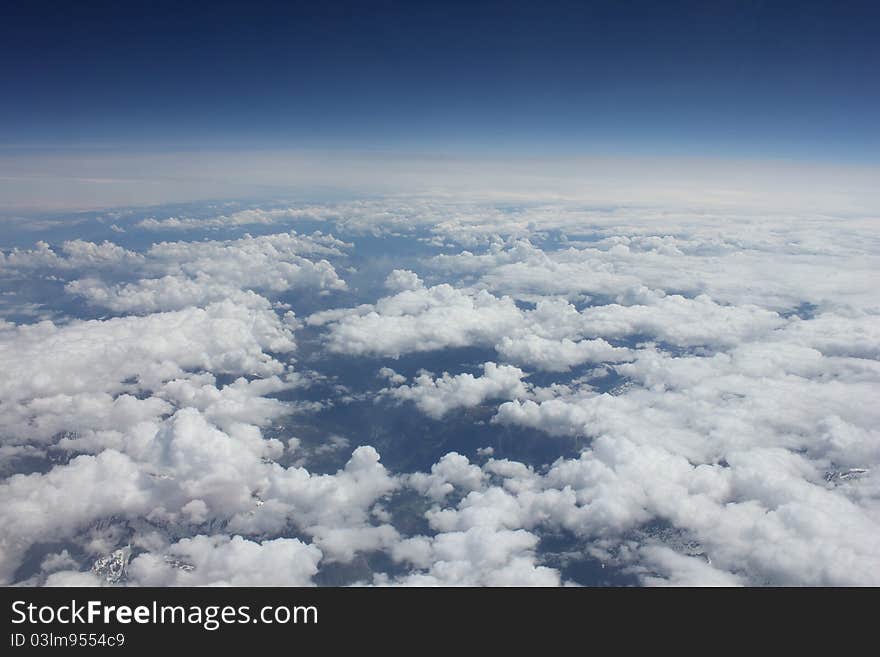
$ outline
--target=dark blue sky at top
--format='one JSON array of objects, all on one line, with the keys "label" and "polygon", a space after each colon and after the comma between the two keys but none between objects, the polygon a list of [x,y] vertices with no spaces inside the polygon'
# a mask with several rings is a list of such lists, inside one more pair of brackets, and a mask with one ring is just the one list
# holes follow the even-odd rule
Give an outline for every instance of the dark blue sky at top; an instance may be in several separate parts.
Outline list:
[{"label": "dark blue sky at top", "polygon": [[357,3],[159,2],[32,2],[4,2],[0,26],[0,142],[5,148],[110,146],[140,148],[283,147],[545,152],[658,153],[877,161],[880,144],[880,12],[875,3],[719,1],[685,2],[363,2]]}]

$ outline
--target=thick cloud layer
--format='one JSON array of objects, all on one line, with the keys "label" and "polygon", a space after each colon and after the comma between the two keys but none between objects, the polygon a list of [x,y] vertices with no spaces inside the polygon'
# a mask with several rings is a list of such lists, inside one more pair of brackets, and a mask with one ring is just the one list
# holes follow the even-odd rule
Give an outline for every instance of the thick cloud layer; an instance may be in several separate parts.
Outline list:
[{"label": "thick cloud layer", "polygon": [[639,582],[648,585],[880,585],[880,414],[874,401],[880,388],[880,297],[871,279],[880,264],[876,221],[867,214],[789,215],[743,207],[709,212],[693,207],[583,207],[564,201],[508,203],[399,197],[337,204],[240,208],[234,210],[117,215],[97,221],[107,240],[70,236],[1,252],[0,256],[0,439],[0,582],[36,585],[547,585]]}]

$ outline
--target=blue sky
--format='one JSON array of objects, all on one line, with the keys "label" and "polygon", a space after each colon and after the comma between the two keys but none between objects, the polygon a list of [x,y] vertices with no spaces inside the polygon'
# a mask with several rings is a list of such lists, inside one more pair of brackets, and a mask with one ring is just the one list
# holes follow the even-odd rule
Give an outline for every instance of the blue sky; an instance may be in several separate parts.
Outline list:
[{"label": "blue sky", "polygon": [[107,148],[154,150],[229,148],[300,148],[482,153],[565,153],[775,158],[873,163],[877,162],[880,49],[877,40],[880,11],[866,3],[766,2],[600,2],[359,3],[355,4],[269,3],[20,3],[6,9],[0,30],[0,142],[5,150]]}]

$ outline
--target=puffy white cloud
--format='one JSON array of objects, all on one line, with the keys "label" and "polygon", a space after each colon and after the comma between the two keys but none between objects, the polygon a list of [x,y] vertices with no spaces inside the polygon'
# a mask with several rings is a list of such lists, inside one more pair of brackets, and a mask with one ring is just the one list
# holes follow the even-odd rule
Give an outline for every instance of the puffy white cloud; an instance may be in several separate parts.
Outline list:
[{"label": "puffy white cloud", "polygon": [[274,294],[296,289],[311,289],[319,292],[345,289],[346,285],[327,258],[341,256],[351,245],[319,232],[304,236],[292,231],[257,237],[246,235],[238,240],[183,242],[164,242],[152,245],[145,253],[130,251],[108,241],[99,244],[80,240],[66,241],[56,250],[45,242],[38,242],[34,249],[14,249],[7,253],[0,252],[0,273],[9,276],[29,276],[36,272],[43,276],[50,272],[59,272],[68,277],[80,275],[66,284],[66,291],[84,298],[91,304],[103,306],[117,312],[151,312],[182,309],[194,305],[201,305],[232,298],[246,303],[254,290]]},{"label": "puffy white cloud", "polygon": [[168,372],[179,374],[188,369],[200,369],[227,373],[238,372],[265,376],[283,372],[283,366],[262,350],[280,352],[291,351],[295,346],[291,332],[269,308],[244,307],[230,302],[220,302],[206,307],[144,316],[73,322],[60,326],[48,321],[30,325],[0,327],[0,363],[7,374],[0,386],[0,399],[11,400],[69,392],[122,389],[126,379],[137,376],[145,387],[169,378]]},{"label": "puffy white cloud", "polygon": [[487,476],[480,467],[470,463],[467,458],[455,452],[451,452],[445,455],[436,463],[432,465],[430,474],[420,473],[412,473],[407,479],[408,485],[430,498],[437,500],[441,500],[453,491],[457,487],[465,491],[480,490]]},{"label": "puffy white cloud", "polygon": [[727,306],[716,303],[704,295],[691,299],[679,295],[655,296],[637,305],[614,304],[591,306],[581,310],[559,297],[545,297],[531,310],[518,308],[509,296],[497,297],[482,290],[441,285],[411,289],[380,299],[377,303],[344,310],[331,310],[313,314],[305,321],[312,326],[329,325],[328,346],[331,351],[360,355],[371,354],[397,357],[401,354],[464,346],[494,346],[500,355],[519,363],[550,371],[562,371],[587,362],[617,362],[631,358],[631,350],[612,347],[604,338],[646,337],[682,347],[703,346],[721,348],[763,337],[790,321],[771,311],[753,305]]},{"label": "puffy white cloud", "polygon": [[0,252],[0,271],[12,272],[18,270],[29,272],[40,270],[66,270],[107,268],[116,269],[139,267],[144,264],[145,258],[142,254],[127,250],[109,241],[105,241],[99,244],[77,239],[64,242],[57,251],[44,241],[38,241],[33,249],[13,249],[7,253]]},{"label": "puffy white cloud", "polygon": [[[634,565],[648,583],[691,584],[763,584],[868,585],[876,583],[877,556],[870,537],[877,533],[876,517],[838,491],[804,479],[810,468],[809,463],[784,449],[756,450],[733,454],[727,466],[701,464],[696,466],[669,451],[603,436],[577,459],[560,459],[543,475],[514,462],[491,461],[482,468],[502,480],[497,484],[486,478],[481,489],[471,491],[455,507],[435,508],[426,515],[439,536],[480,529],[487,532],[565,530],[589,540],[611,540],[627,546],[635,530],[657,520],[667,521],[702,545],[699,555],[680,553],[672,555],[651,537],[620,563]],[[403,541],[398,557],[424,564],[432,557],[424,537]]]},{"label": "puffy white cloud", "polygon": [[483,364],[483,374],[476,377],[468,372],[454,376],[447,373],[436,379],[427,373],[419,374],[413,381],[412,385],[403,385],[385,390],[385,395],[398,400],[413,401],[418,408],[428,415],[436,419],[442,418],[448,412],[456,408],[476,406],[489,399],[510,399],[526,396],[527,390],[522,380],[526,373],[516,367],[488,362]]},{"label": "puffy white cloud", "polygon": [[393,292],[398,292],[410,290],[417,290],[424,287],[422,280],[413,272],[407,270],[395,269],[387,277],[385,281],[385,287]]},{"label": "puffy white cloud", "polygon": [[[743,348],[732,355],[720,354],[710,357],[670,357],[651,350],[642,350],[634,362],[616,366],[620,372],[628,376],[634,385],[616,395],[600,394],[587,390],[543,401],[515,400],[502,404],[495,420],[538,428],[549,433],[594,436],[609,434],[660,444],[695,460],[710,462],[722,459],[728,449],[775,446],[808,451],[812,457],[853,467],[874,461],[878,454],[875,445],[877,414],[869,402],[876,385],[876,369],[854,368],[849,381],[836,372],[846,372],[846,363],[823,363],[827,375],[817,380],[785,372],[798,367],[781,366],[772,377],[767,374],[772,361],[750,360],[762,356],[763,351]],[[749,375],[746,362],[756,362],[759,368]]]},{"label": "puffy white cloud", "polygon": [[[164,421],[140,423],[123,435],[96,434],[107,441],[94,456],[82,455],[43,474],[16,475],[0,486],[0,497],[10,500],[0,512],[0,580],[10,582],[28,548],[39,541],[75,539],[101,519],[146,520],[155,527],[178,527],[178,531],[209,526],[217,519],[232,532],[276,536],[292,527],[313,539],[314,545],[280,541],[266,555],[300,554],[316,564],[319,559],[350,561],[359,552],[387,549],[399,540],[399,533],[388,523],[374,523],[373,505],[399,487],[399,481],[381,465],[377,451],[365,446],[355,450],[345,467],[335,474],[316,475],[301,467],[284,468],[273,461],[284,451],[281,442],[264,438],[256,426],[237,423],[222,432],[194,408],[183,408]],[[214,537],[212,546],[222,551],[210,554],[204,541],[176,546],[161,554],[178,553],[206,564],[200,574],[190,577],[160,563],[164,557],[144,557],[137,575],[145,583],[210,584],[229,576],[231,583],[269,583],[257,573],[234,573],[234,559],[260,559],[261,552],[252,544],[223,547],[223,537]],[[122,539],[122,533],[94,548],[99,551],[110,549]],[[312,566],[301,571],[291,566],[291,578],[315,574]],[[218,572],[223,566],[231,569],[222,577]]]},{"label": "puffy white cloud", "polygon": [[393,370],[392,368],[384,367],[378,371],[378,376],[382,377],[392,384],[398,385],[406,382],[407,378]]},{"label": "puffy white cloud", "polygon": [[145,515],[154,508],[153,482],[130,458],[114,450],[107,449],[95,456],[83,455],[72,460],[69,464],[55,468],[46,474],[14,475],[0,485],[0,498],[5,501],[0,507],[0,581],[9,583],[28,547],[38,541],[61,540],[70,536],[93,519],[118,515]]},{"label": "puffy white cloud", "polygon": [[[533,223],[543,230],[560,230],[565,237],[562,248],[544,250],[531,243],[538,229],[526,230],[517,216],[495,224],[488,217],[481,225],[488,248],[481,252],[464,251],[457,255],[439,255],[433,259],[434,268],[447,274],[477,277],[479,284],[497,293],[522,297],[531,295],[598,296],[625,302],[658,293],[705,294],[723,304],[754,304],[774,310],[790,310],[807,301],[821,308],[849,307],[878,309],[876,294],[869,282],[878,265],[878,254],[869,247],[875,239],[872,219],[860,216],[842,217],[752,214],[682,213],[652,210],[619,210],[582,216],[564,209],[554,214],[546,213]],[[446,238],[454,239],[454,230]]]},{"label": "puffy white cloud", "polygon": [[79,279],[67,284],[65,288],[68,293],[83,297],[91,304],[105,307],[117,312],[155,312],[165,310],[175,310],[225,299],[234,298],[238,301],[248,302],[247,295],[242,295],[239,290],[215,283],[209,279],[191,279],[175,276],[166,276],[156,279],[143,279],[136,283],[118,284],[108,284],[96,278]]},{"label": "puffy white cloud", "polygon": [[152,245],[145,254],[148,267],[160,271],[185,273],[192,276],[203,273],[217,279],[239,281],[243,278],[250,280],[249,284],[274,289],[286,289],[297,276],[307,276],[301,269],[310,265],[326,264],[326,261],[313,262],[304,256],[339,256],[352,245],[319,232],[308,235],[301,235],[292,231],[254,237],[247,235],[239,239],[222,241],[164,242]]},{"label": "puffy white cloud", "polygon": [[333,351],[358,355],[377,354],[395,356],[411,352],[420,352],[452,347],[486,344],[491,345],[499,335],[505,334],[521,322],[520,312],[511,298],[499,298],[482,291],[475,293],[456,289],[446,283],[437,286],[403,291],[393,296],[381,299],[377,304],[341,311],[327,311],[314,314],[307,319],[307,323],[316,326],[331,324],[327,347]]},{"label": "puffy white cloud", "polygon": [[154,474],[168,482],[185,501],[201,500],[214,515],[224,517],[253,507],[255,493],[267,485],[266,473],[262,457],[278,456],[284,450],[280,442],[264,440],[258,429],[249,425],[234,425],[227,433],[211,425],[200,412],[184,407],[155,430],[136,431],[125,438],[124,449]]},{"label": "puffy white cloud", "polygon": [[267,377],[284,373],[285,366],[268,354],[292,351],[295,347],[291,330],[265,302],[248,306],[226,301],[199,308],[143,316],[71,322],[61,326],[48,321],[30,325],[0,324],[0,368],[7,374],[0,383],[0,429],[6,442],[34,438],[48,439],[57,432],[121,428],[170,411],[167,401],[157,398],[140,398],[132,393],[157,390],[164,382],[183,377],[190,370]]},{"label": "puffy white cloud", "polygon": [[379,455],[374,448],[363,446],[355,449],[345,467],[332,475],[316,475],[303,468],[273,466],[268,469],[266,484],[259,494],[265,502],[249,512],[237,515],[230,522],[230,528],[234,531],[253,533],[280,532],[291,523],[300,531],[310,536],[328,560],[350,561],[357,551],[369,551],[385,548],[398,540],[398,533],[392,526],[385,524],[377,526],[372,523],[370,510],[375,503],[398,488],[400,484],[379,461]]},{"label": "puffy white cloud", "polygon": [[[63,433],[60,443],[64,444],[73,435],[80,437],[92,431],[110,431],[167,415],[173,410],[172,406],[163,400],[155,397],[140,398],[132,394],[124,393],[116,395],[104,392],[75,392],[71,394],[61,393],[15,401],[8,401],[0,413],[0,429],[4,442],[32,440],[36,443],[50,440]],[[109,381],[110,386],[120,383]]]},{"label": "puffy white cloud", "polygon": [[165,242],[154,245],[144,254],[140,272],[157,275],[126,283],[108,283],[98,278],[85,278],[72,281],[66,286],[67,292],[85,297],[90,303],[107,307],[118,312],[151,312],[184,308],[193,305],[200,305],[228,298],[243,298],[242,290],[255,290],[277,293],[293,289],[340,290],[347,286],[327,259],[312,260],[316,256],[342,255],[340,248],[349,246],[332,237],[319,234],[304,237],[291,232],[258,237],[247,236],[235,241]]},{"label": "puffy white cloud", "polygon": [[391,580],[386,577],[377,577],[376,583],[410,586],[558,586],[561,580],[557,570],[536,564],[535,549],[539,540],[537,536],[523,530],[496,530],[485,527],[473,527],[467,530],[442,533],[430,538],[419,537],[406,540],[394,547],[394,559],[412,564],[417,570],[403,577]]},{"label": "puffy white cloud", "polygon": [[4,536],[0,576],[7,581],[28,546],[41,540],[70,538],[93,522],[108,517],[136,518],[148,517],[157,522],[181,522],[179,510],[191,521],[199,521],[206,517],[226,517],[255,507],[255,494],[268,483],[266,457],[277,456],[284,448],[279,442],[263,439],[258,429],[250,425],[236,424],[226,433],[209,424],[202,414],[194,408],[184,408],[162,422],[141,422],[126,432],[98,432],[86,445],[98,452],[96,456],[80,456],[43,474],[13,475],[4,486],[2,497],[10,500],[0,515],[0,527]]},{"label": "puffy white cloud", "polygon": [[590,307],[582,311],[583,331],[588,334],[610,337],[620,337],[630,335],[645,335],[679,346],[692,346],[709,345],[715,347],[730,346],[765,335],[786,322],[777,313],[752,305],[724,306],[716,303],[703,294],[691,300],[675,294],[661,298],[652,304],[623,306],[616,304]]},{"label": "puffy white cloud", "polygon": [[591,362],[619,362],[632,358],[632,351],[626,348],[614,347],[601,338],[597,339],[574,341],[568,338],[554,340],[532,334],[528,334],[515,338],[504,336],[496,347],[499,354],[508,361],[548,371],[567,371],[576,366]]},{"label": "puffy white cloud", "polygon": [[130,578],[137,584],[147,586],[310,586],[322,555],[320,549],[291,538],[279,538],[260,542],[250,541],[242,537],[219,534],[210,536],[201,535],[183,539],[168,547],[161,555],[150,553],[143,554],[133,559],[128,570]]},{"label": "puffy white cloud", "polygon": [[645,545],[640,550],[640,555],[644,560],[644,568],[652,567],[658,570],[662,575],[642,574],[641,579],[646,585],[661,586],[707,586],[730,587],[743,585],[743,579],[724,571],[720,571],[714,568],[701,557],[689,556],[681,554],[668,547],[660,545]]},{"label": "puffy white cloud", "polygon": [[[497,420],[531,426],[545,431],[595,436],[592,446],[579,460],[557,462],[541,483],[563,491],[570,485],[577,501],[554,510],[550,516],[568,530],[590,534],[623,533],[652,519],[662,519],[693,534],[711,555],[713,566],[752,583],[868,584],[875,581],[877,562],[869,537],[878,533],[876,510],[860,491],[867,481],[829,488],[822,477],[828,469],[877,463],[876,417],[868,401],[876,388],[874,368],[855,361],[825,360],[817,352],[777,351],[775,362],[757,347],[747,346],[728,356],[672,358],[648,350],[634,362],[617,367],[638,383],[618,396],[591,393],[544,401],[512,401],[501,406]],[[710,572],[692,567],[691,572],[714,582]],[[532,504],[532,493],[519,495]]]},{"label": "puffy white cloud", "polygon": [[279,376],[248,380],[242,376],[229,384],[218,388],[214,377],[210,372],[166,382],[156,393],[157,397],[170,401],[178,407],[192,407],[200,410],[207,420],[226,431],[237,423],[264,426],[292,412],[291,404],[266,396],[295,386],[299,383],[294,376],[288,375],[284,381]]}]

